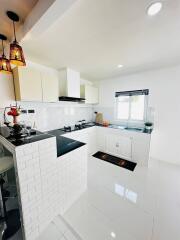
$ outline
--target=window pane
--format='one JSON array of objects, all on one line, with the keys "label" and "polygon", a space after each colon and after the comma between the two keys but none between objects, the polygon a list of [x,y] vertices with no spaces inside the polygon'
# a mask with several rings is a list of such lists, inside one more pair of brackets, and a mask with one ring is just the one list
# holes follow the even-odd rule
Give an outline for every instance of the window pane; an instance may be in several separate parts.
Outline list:
[{"label": "window pane", "polygon": [[117,108],[117,118],[120,119],[124,120],[128,120],[129,116],[129,103],[130,97],[128,96],[120,96],[122,97],[118,97]]},{"label": "window pane", "polygon": [[142,95],[137,96],[139,95],[135,96],[132,96],[131,99],[131,112],[130,116],[131,120],[144,120],[144,103],[145,97],[146,96]]}]

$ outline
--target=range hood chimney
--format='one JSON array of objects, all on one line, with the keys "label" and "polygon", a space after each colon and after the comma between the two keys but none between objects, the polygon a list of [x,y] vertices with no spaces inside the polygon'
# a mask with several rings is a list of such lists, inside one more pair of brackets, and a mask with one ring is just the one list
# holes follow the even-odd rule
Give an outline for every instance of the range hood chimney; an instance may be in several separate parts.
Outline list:
[{"label": "range hood chimney", "polygon": [[62,69],[59,73],[60,77],[60,90],[59,101],[77,102],[81,102],[85,101],[85,99],[80,97],[80,73],[69,68],[64,68],[66,69]]}]

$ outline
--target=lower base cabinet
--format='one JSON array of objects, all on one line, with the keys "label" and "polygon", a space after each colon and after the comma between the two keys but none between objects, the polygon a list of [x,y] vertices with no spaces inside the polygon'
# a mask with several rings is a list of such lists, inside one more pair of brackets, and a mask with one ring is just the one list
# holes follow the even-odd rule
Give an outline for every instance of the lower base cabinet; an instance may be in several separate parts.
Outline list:
[{"label": "lower base cabinet", "polygon": [[132,161],[132,141],[131,137],[125,136],[118,136],[111,134],[107,134],[106,139],[106,152],[115,156],[128,160]]},{"label": "lower base cabinet", "polygon": [[135,162],[142,166],[148,166],[150,146],[151,135],[146,133],[117,129],[96,126],[93,127],[77,131],[65,134],[65,136],[73,139],[79,141],[86,143],[88,151],[88,155],[93,155],[97,151],[101,151],[121,158]]},{"label": "lower base cabinet", "polygon": [[151,134],[150,134],[139,132],[125,130],[109,128],[101,127],[96,126],[96,136],[97,150],[100,151],[106,152],[113,155],[132,161],[138,163],[138,165],[143,166],[148,166],[149,156],[150,150]]}]

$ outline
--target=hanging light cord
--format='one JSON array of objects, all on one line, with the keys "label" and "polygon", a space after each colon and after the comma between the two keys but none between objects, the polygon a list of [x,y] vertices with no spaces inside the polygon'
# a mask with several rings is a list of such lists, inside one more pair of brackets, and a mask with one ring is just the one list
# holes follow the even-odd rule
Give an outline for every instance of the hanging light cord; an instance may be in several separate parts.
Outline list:
[{"label": "hanging light cord", "polygon": [[15,25],[14,20],[13,22],[13,26],[14,36],[15,40],[13,41],[17,42],[16,36]]},{"label": "hanging light cord", "polygon": [[2,38],[2,48],[3,54],[2,52],[2,57],[5,57],[4,50],[4,43]]}]

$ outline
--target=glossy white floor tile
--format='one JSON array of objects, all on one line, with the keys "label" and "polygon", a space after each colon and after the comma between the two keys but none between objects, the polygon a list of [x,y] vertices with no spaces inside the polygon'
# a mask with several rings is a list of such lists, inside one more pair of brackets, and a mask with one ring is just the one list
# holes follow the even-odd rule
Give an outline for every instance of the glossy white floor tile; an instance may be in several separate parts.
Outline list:
[{"label": "glossy white floor tile", "polygon": [[82,240],[78,234],[61,218],[63,217],[57,216],[47,228],[46,230],[42,232],[42,233],[38,238],[37,240]]},{"label": "glossy white floor tile", "polygon": [[180,166],[173,165],[157,161],[151,161],[149,168],[139,167],[137,166],[134,172],[132,172],[92,157],[89,159],[88,168],[88,188],[84,193],[63,216],[57,216],[47,229],[43,232],[38,240],[44,240],[48,239],[55,240],[111,240],[115,239],[120,240],[180,240],[180,230],[179,226],[180,220]]},{"label": "glossy white floor tile", "polygon": [[64,217],[67,221],[81,237],[84,240],[104,240],[108,239],[129,240],[167,240],[171,239],[176,240],[180,240],[180,230],[179,226],[180,220],[180,167],[157,161],[151,161],[149,168],[137,167],[134,172],[129,171],[99,160],[94,158],[89,159],[88,174],[88,188],[78,201],[76,201],[70,209],[65,213]]}]

